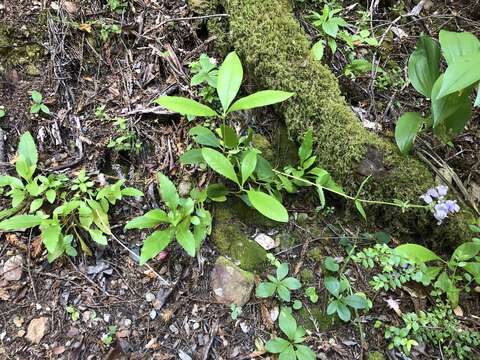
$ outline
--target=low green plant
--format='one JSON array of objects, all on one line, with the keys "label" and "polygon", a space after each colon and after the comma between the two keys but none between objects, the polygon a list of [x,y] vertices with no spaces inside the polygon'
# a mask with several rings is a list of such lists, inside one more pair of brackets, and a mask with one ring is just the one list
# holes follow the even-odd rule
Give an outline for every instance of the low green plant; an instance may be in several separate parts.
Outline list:
[{"label": "low green plant", "polygon": [[280,299],[286,302],[290,302],[291,298],[291,291],[297,290],[301,288],[301,284],[299,280],[293,277],[287,277],[289,270],[288,263],[281,263],[279,267],[277,267],[275,276],[271,275],[272,274],[267,275],[268,281],[261,282],[256,289],[256,296],[260,298],[267,298],[276,295]]},{"label": "low green plant", "polygon": [[332,257],[327,257],[323,264],[325,269],[332,274],[325,276],[324,285],[330,295],[327,308],[327,314],[332,315],[337,314],[341,320],[347,322],[351,320],[351,308],[355,311],[360,310],[368,310],[372,305],[371,301],[367,298],[365,294],[360,292],[353,293],[350,283],[337,262]]},{"label": "low green plant", "polygon": [[[472,33],[466,32],[459,33],[442,30],[439,35],[439,44],[433,39],[427,36],[421,36],[417,43],[417,47],[410,57],[408,64],[408,77],[414,88],[421,94],[432,101],[430,115],[425,118],[418,112],[409,112],[403,115],[398,119],[395,131],[395,138],[401,154],[408,154],[411,150],[416,137],[422,130],[432,128],[435,135],[445,142],[449,142],[451,138],[461,133],[471,117],[472,109],[470,97],[474,89],[477,89],[477,95],[474,106],[480,106],[480,93],[479,89],[480,71],[480,42]],[[441,53],[447,64],[445,73],[440,73]]]},{"label": "low green plant", "polygon": [[230,311],[230,316],[232,320],[237,320],[240,314],[242,314],[242,310],[241,306],[235,305],[237,304],[232,304],[230,308],[231,312]]},{"label": "low green plant", "polygon": [[75,322],[75,321],[79,320],[80,316],[80,313],[78,309],[71,305],[70,305],[66,307],[66,311],[70,316],[71,320]]},{"label": "low green plant", "polygon": [[385,338],[391,342],[388,344],[389,349],[397,348],[403,351],[406,355],[410,354],[412,347],[422,343],[426,343],[430,344],[436,348],[441,348],[442,353],[445,358],[456,359],[472,359],[480,345],[480,332],[473,330],[462,325],[461,323],[455,316],[450,308],[441,303],[437,303],[432,311],[427,312],[421,311],[417,314],[413,313],[407,313],[402,316],[404,327],[388,326],[385,330]]},{"label": "low green plant", "polygon": [[142,192],[134,188],[124,187],[124,180],[120,180],[113,184],[98,186],[87,176],[85,170],[81,170],[76,178],[70,179],[63,175],[49,174],[48,176],[40,175],[34,176],[37,168],[38,154],[32,135],[28,132],[22,135],[19,143],[15,165],[18,177],[0,175],[0,193],[10,198],[11,207],[0,211],[0,230],[9,231],[20,231],[31,228],[38,228],[43,243],[48,252],[48,260],[51,262],[65,253],[70,256],[76,256],[75,244],[79,243],[82,250],[89,255],[93,254],[85,240],[86,234],[96,243],[104,246],[108,244],[107,236],[111,234],[108,215],[110,207],[125,196],[143,196]]},{"label": "low green plant", "polygon": [[279,359],[281,360],[285,359],[294,360],[312,360],[316,359],[316,355],[308,346],[304,345],[306,332],[304,328],[298,325],[295,319],[288,308],[283,307],[280,312],[279,317],[279,325],[280,329],[286,337],[286,339],[279,337],[275,337],[269,340],[265,345],[265,349],[269,352],[275,354],[279,354]]},{"label": "low green plant", "polygon": [[35,114],[39,114],[37,113],[42,112],[45,114],[50,115],[50,111],[48,107],[44,104],[43,99],[43,95],[39,92],[35,90],[33,90],[31,94],[31,98],[33,102],[30,109],[30,113]]},{"label": "low green plant", "polygon": [[4,106],[0,106],[0,119],[4,117],[5,117],[6,113],[6,110]]},{"label": "low green plant", "polygon": [[108,0],[107,5],[108,3],[108,6],[112,12],[121,13],[127,8],[128,4],[127,2],[120,0]]},{"label": "low green plant", "polygon": [[206,236],[210,234],[212,219],[210,212],[204,208],[204,203],[207,198],[206,191],[200,191],[193,189],[190,193],[190,197],[181,199],[175,186],[168,177],[158,172],[159,192],[168,212],[161,209],[153,209],[141,216],[131,220],[125,225],[125,229],[144,229],[157,228],[162,225],[162,230],[156,230],[146,238],[141,249],[140,260],[141,265],[158,255],[162,251],[174,240],[192,257],[196,254]]},{"label": "low green plant", "polygon": [[317,303],[319,299],[318,295],[316,291],[315,287],[309,287],[305,289],[305,294],[312,303]]},{"label": "low green plant", "polygon": [[103,24],[102,22],[100,30],[100,37],[103,42],[107,42],[113,35],[118,35],[122,33],[122,29],[120,25],[116,24]]},{"label": "low green plant", "polygon": [[109,326],[106,333],[102,335],[101,340],[103,343],[104,344],[108,346],[112,343],[117,331],[117,326],[113,325]]},{"label": "low green plant", "polygon": [[137,136],[135,132],[128,129],[127,124],[127,119],[122,117],[117,117],[112,120],[114,125],[119,136],[111,139],[107,145],[108,148],[113,148],[116,152],[125,151],[132,151],[138,154],[140,150],[141,146],[141,142],[137,138]]},{"label": "low green plant", "polygon": [[217,85],[218,73],[218,69],[216,61],[212,58],[205,54],[201,54],[198,61],[195,61],[189,64],[190,69],[193,75],[191,79],[190,85],[195,86],[205,83],[211,87],[216,89]]},{"label": "low green plant", "polygon": [[382,269],[380,274],[375,275],[371,283],[376,290],[382,288],[386,290],[399,287],[406,282],[413,281],[420,283],[425,286],[430,286],[434,287],[430,295],[438,297],[445,294],[453,309],[459,304],[459,296],[462,291],[470,292],[473,284],[480,285],[480,241],[475,240],[464,243],[457,247],[448,261],[444,260],[432,251],[418,244],[404,244],[392,249],[385,245],[378,245],[373,248],[363,250],[354,256],[354,260],[371,269],[376,265],[380,265]]}]

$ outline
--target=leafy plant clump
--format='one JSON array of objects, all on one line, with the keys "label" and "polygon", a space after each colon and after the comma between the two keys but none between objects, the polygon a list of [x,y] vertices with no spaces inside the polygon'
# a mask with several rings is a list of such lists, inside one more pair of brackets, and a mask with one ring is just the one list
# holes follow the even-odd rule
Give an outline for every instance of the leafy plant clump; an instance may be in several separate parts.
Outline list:
[{"label": "leafy plant clump", "polygon": [[141,249],[140,262],[141,265],[158,255],[162,251],[175,239],[180,246],[192,257],[196,254],[206,236],[210,234],[212,219],[210,212],[204,208],[203,204],[207,198],[206,191],[200,191],[193,189],[190,193],[190,197],[181,199],[174,184],[164,174],[160,173],[158,174],[159,190],[161,197],[164,202],[168,212],[161,209],[154,209],[139,217],[133,219],[125,225],[125,229],[145,229],[163,227],[160,229],[156,230],[146,238]]},{"label": "leafy plant clump", "polygon": [[265,281],[259,284],[256,290],[256,296],[260,298],[267,298],[272,296],[275,294],[279,298],[285,302],[290,302],[291,298],[291,291],[297,290],[301,288],[301,284],[300,281],[293,277],[287,277],[289,270],[288,263],[281,263],[276,270],[276,276],[270,275],[266,275],[269,281]]},{"label": "leafy plant clump", "polygon": [[32,104],[30,109],[30,113],[35,114],[39,114],[37,113],[41,112],[47,115],[50,115],[50,111],[48,107],[44,104],[43,99],[43,95],[39,92],[35,90],[31,93]]},{"label": "leafy plant clump", "polygon": [[19,231],[31,228],[39,228],[42,241],[48,252],[48,260],[52,262],[65,253],[70,256],[77,256],[77,243],[87,255],[93,255],[85,239],[90,238],[94,243],[104,246],[108,245],[107,236],[111,235],[108,212],[111,206],[122,200],[124,196],[143,196],[142,192],[136,189],[124,186],[124,180],[120,180],[113,184],[98,186],[87,176],[85,170],[81,170],[75,179],[71,179],[63,174],[35,175],[37,169],[38,155],[35,143],[29,132],[22,134],[19,144],[15,166],[18,177],[0,175],[0,192],[11,199],[11,208],[0,211],[0,230],[9,231]]},{"label": "leafy plant clump", "polygon": [[[440,45],[428,36],[421,36],[417,43],[417,47],[410,57],[408,64],[408,76],[414,88],[421,94],[432,101],[430,115],[425,118],[418,112],[410,112],[403,115],[398,120],[395,131],[396,142],[402,154],[408,154],[411,150],[416,137],[422,130],[432,128],[435,135],[445,142],[462,132],[471,117],[472,107],[470,98],[474,88],[478,92],[473,106],[480,107],[480,47],[480,42],[472,33],[466,32],[459,33],[442,30],[439,36]],[[447,65],[445,73],[440,73],[441,55],[442,53]]]}]

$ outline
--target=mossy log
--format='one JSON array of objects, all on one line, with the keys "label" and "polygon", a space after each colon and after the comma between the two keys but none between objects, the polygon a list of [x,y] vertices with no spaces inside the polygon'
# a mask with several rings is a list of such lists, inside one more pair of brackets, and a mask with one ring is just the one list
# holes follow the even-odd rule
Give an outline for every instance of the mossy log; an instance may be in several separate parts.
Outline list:
[{"label": "mossy log", "polygon": [[[328,68],[312,58],[310,50],[311,44],[299,23],[295,20],[290,0],[223,0],[223,5],[229,14],[231,42],[248,70],[250,78],[259,89],[275,89],[295,92],[296,96],[279,107],[291,137],[299,141],[308,129],[314,130],[316,152],[319,165],[327,169],[348,193],[354,194],[366,176],[373,175],[363,190],[362,197],[379,200],[397,199],[418,202],[421,194],[435,183],[433,175],[423,164],[413,157],[402,157],[390,139],[384,139],[365,129],[341,95],[337,79]],[[440,227],[436,225],[432,215],[420,210],[409,210],[403,214],[397,207],[368,206],[367,211],[369,217],[400,231],[412,230],[425,236],[433,234],[435,238],[455,243],[466,239],[470,236],[467,224],[468,215],[465,211],[459,214]]]}]

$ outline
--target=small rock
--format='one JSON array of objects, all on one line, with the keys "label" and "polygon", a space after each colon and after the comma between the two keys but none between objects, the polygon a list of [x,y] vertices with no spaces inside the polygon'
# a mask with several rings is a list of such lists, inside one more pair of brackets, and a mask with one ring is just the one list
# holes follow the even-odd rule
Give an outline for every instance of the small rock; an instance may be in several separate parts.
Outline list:
[{"label": "small rock", "polygon": [[58,346],[54,348],[53,349],[52,351],[54,355],[59,355],[65,352],[65,346]]},{"label": "small rock", "polygon": [[3,269],[3,274],[4,280],[9,281],[17,281],[21,279],[22,275],[22,269],[23,257],[20,255],[16,255],[11,257],[5,262]]},{"label": "small rock", "polygon": [[173,324],[169,326],[169,330],[174,334],[178,334],[179,331],[178,328],[174,325]]},{"label": "small rock", "polygon": [[25,330],[22,329],[17,332],[17,337],[23,337],[25,334],[26,333]]},{"label": "small rock", "polygon": [[41,318],[36,318],[31,321],[28,327],[26,336],[28,340],[35,344],[39,344],[41,340],[44,336],[47,330],[48,326],[48,318],[46,317],[39,317]]},{"label": "small rock", "polygon": [[265,234],[262,233],[255,236],[254,240],[267,251],[272,249],[278,246],[279,245],[278,241],[276,241],[271,237]]},{"label": "small rock", "polygon": [[145,297],[146,301],[150,303],[151,302],[155,300],[155,295],[153,293],[149,292],[145,295]]},{"label": "small rock", "polygon": [[124,322],[124,326],[128,328],[129,327],[131,326],[132,322],[130,319],[125,319]]},{"label": "small rock", "polygon": [[219,257],[216,261],[211,277],[211,286],[217,301],[223,304],[230,305],[235,304],[239,306],[245,305],[249,300],[254,284],[254,277],[252,273],[242,270],[232,262],[224,257]]},{"label": "small rock", "polygon": [[178,355],[181,360],[192,360],[191,356],[188,355],[188,354],[181,350],[179,350]]},{"label": "small rock", "polygon": [[70,327],[66,335],[66,336],[70,338],[74,338],[78,336],[79,335],[79,331],[78,329],[74,327]]},{"label": "small rock", "polygon": [[155,311],[154,309],[150,311],[149,315],[152,320],[154,320],[156,318],[157,314],[156,309]]},{"label": "small rock", "polygon": [[249,332],[250,330],[250,326],[245,322],[241,322],[240,325],[242,332],[246,333],[245,334]]},{"label": "small rock", "polygon": [[106,314],[103,315],[103,320],[107,323],[109,323],[111,318],[111,314],[106,313]]},{"label": "small rock", "polygon": [[21,327],[23,324],[24,323],[24,319],[17,316],[15,316],[13,320],[13,324],[14,323],[16,327]]}]

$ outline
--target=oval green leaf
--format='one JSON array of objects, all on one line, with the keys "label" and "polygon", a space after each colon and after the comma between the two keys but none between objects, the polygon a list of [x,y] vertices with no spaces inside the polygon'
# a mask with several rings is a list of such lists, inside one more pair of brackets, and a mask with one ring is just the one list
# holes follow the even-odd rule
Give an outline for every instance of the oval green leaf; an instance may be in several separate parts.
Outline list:
[{"label": "oval green leaf", "polygon": [[217,84],[217,91],[224,113],[226,113],[230,105],[236,96],[240,88],[243,77],[243,68],[240,60],[238,56],[235,52],[232,52],[227,55],[219,70]]},{"label": "oval green leaf", "polygon": [[202,154],[205,161],[211,169],[228,179],[238,184],[239,182],[233,166],[229,160],[224,155],[217,151],[209,148],[202,148]]},{"label": "oval green leaf", "polygon": [[427,36],[421,36],[417,43],[417,47],[410,57],[408,63],[408,76],[412,84],[416,90],[427,98],[431,98],[431,94],[432,88],[440,73],[439,71],[440,61],[440,49],[437,43],[431,38]]},{"label": "oval green leaf", "polygon": [[401,116],[397,122],[395,130],[395,137],[397,145],[401,153],[404,155],[408,154],[411,150],[413,146],[414,141],[424,122],[423,118],[418,113],[414,112],[408,112]]},{"label": "oval green leaf", "polygon": [[263,90],[265,91],[260,91],[245,97],[238,100],[229,108],[228,112],[250,109],[266,106],[282,102],[294,95],[294,93],[290,92],[281,91],[275,90]]},{"label": "oval green leaf", "polygon": [[201,116],[204,117],[217,116],[218,114],[214,110],[207,106],[199,103],[191,99],[181,97],[171,96],[162,96],[153,101],[155,103],[171,111],[179,113],[183,115]]},{"label": "oval green leaf", "polygon": [[395,252],[399,255],[413,261],[418,261],[423,263],[436,260],[443,260],[432,251],[418,244],[409,243],[405,244],[399,246],[395,248]]},{"label": "oval green leaf", "polygon": [[457,59],[450,65],[448,67],[445,73],[442,85],[438,94],[437,99],[466,88],[480,80],[480,50],[479,52],[463,56]]},{"label": "oval green leaf", "polygon": [[288,213],[284,206],[275,198],[272,196],[262,192],[254,190],[247,191],[249,201],[253,207],[259,211],[263,215],[273,220],[280,222],[288,222]]}]

